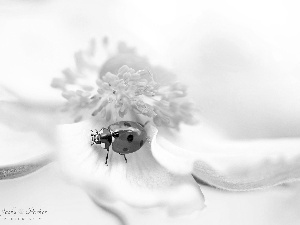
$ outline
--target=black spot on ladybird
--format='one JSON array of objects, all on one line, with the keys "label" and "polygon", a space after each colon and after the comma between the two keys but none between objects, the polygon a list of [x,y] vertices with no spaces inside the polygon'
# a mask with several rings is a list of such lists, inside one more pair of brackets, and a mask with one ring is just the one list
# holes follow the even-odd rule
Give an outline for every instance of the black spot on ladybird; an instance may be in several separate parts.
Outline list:
[{"label": "black spot on ladybird", "polygon": [[123,151],[126,152],[128,151],[128,148],[123,148]]},{"label": "black spot on ladybird", "polygon": [[140,147],[142,147],[144,143],[144,141],[142,139],[140,142]]},{"label": "black spot on ladybird", "polygon": [[124,122],[124,126],[131,127],[130,123],[126,122]]},{"label": "black spot on ladybird", "polygon": [[132,134],[131,134],[127,136],[127,140],[129,143],[133,141],[133,137],[134,138]]}]

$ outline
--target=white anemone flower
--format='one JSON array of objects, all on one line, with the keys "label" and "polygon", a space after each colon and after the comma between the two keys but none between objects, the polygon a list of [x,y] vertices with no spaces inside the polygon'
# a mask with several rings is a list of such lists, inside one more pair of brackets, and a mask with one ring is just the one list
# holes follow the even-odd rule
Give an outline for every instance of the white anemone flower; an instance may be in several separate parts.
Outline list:
[{"label": "white anemone flower", "polygon": [[[95,41],[92,40],[89,49],[75,53],[76,68],[64,70],[64,77],[54,79],[52,86],[61,90],[63,97],[68,100],[62,110],[68,122],[55,128],[48,123],[46,129],[36,120],[36,130],[42,130],[41,135],[48,138],[49,129],[56,135],[52,140],[56,148],[56,157],[64,173],[71,181],[85,189],[93,201],[99,206],[113,212],[114,204],[121,203],[137,208],[145,208],[162,207],[171,215],[199,212],[205,207],[204,200],[199,184],[207,184],[216,188],[234,191],[247,191],[264,188],[299,180],[300,176],[300,139],[279,139],[244,141],[234,141],[228,140],[206,126],[204,122],[196,123],[197,112],[189,101],[186,87],[176,82],[174,75],[160,67],[152,66],[146,58],[141,57],[133,50],[120,43],[118,53],[102,64]],[[121,155],[110,149],[108,157],[108,165],[105,164],[106,150],[100,145],[91,145],[91,130],[100,129],[118,121],[132,121],[145,124],[144,128],[147,134],[147,141],[138,151],[126,155],[127,163]],[[47,164],[51,160],[49,155],[22,164],[0,167],[0,179],[13,178],[27,174]],[[115,213],[123,224],[127,223],[123,212],[117,211]],[[2,104],[3,108],[8,109]]]},{"label": "white anemone flower", "polygon": [[[175,214],[200,210],[204,207],[204,199],[201,191],[191,174],[178,173],[170,171],[158,162],[153,155],[153,142],[159,130],[163,133],[170,133],[178,130],[181,122],[194,123],[193,107],[186,97],[186,87],[178,83],[157,82],[152,75],[152,69],[136,70],[126,65],[121,66],[117,71],[115,63],[120,64],[124,54],[127,60],[138,58],[132,49],[128,48],[122,43],[119,47],[119,55],[107,61],[101,71],[101,64],[95,64],[95,42],[92,41],[89,51],[82,51],[76,54],[76,68],[65,70],[63,79],[54,78],[52,86],[62,90],[62,95],[67,99],[67,103],[62,110],[69,113],[69,118],[73,119],[72,123],[60,126],[58,130],[61,147],[58,151],[58,158],[65,173],[74,181],[85,188],[96,202],[110,201],[122,201],[130,205],[144,208],[145,207],[164,206],[170,214]],[[99,145],[91,145],[91,130],[99,130],[119,121],[131,121],[146,124],[144,128],[147,134],[147,141],[137,152],[126,154],[127,162],[123,156],[116,153],[112,150],[109,151],[107,164],[105,163],[107,151]],[[103,70],[111,70],[102,75]],[[144,60],[144,65],[148,61]],[[156,71],[154,66],[153,73]]]}]

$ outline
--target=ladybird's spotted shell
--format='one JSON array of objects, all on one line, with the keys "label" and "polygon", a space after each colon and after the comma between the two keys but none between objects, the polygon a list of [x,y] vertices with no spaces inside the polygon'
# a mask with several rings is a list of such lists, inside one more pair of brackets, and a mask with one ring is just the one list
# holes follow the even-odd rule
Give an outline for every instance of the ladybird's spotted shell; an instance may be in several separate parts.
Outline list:
[{"label": "ladybird's spotted shell", "polygon": [[111,132],[113,135],[115,139],[112,144],[112,148],[115,152],[123,154],[133,153],[141,148],[147,140],[147,134],[142,125],[138,123],[130,121],[120,121],[109,126],[108,128]]}]

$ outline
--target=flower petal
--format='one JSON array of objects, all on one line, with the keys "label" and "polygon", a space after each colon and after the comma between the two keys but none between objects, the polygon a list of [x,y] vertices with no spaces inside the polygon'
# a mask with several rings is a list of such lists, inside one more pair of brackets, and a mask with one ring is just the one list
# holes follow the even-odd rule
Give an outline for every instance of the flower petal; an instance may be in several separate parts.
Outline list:
[{"label": "flower petal", "polygon": [[11,179],[12,179],[24,176],[32,173],[45,166],[51,162],[53,161],[52,155],[50,154],[45,154],[37,157],[33,157],[24,161],[21,161],[21,162],[3,166],[0,166],[0,180]]},{"label": "flower petal", "polygon": [[[161,206],[166,207],[169,213],[175,214],[203,209],[204,205],[204,199],[201,191],[199,187],[193,179],[191,175],[179,175],[168,171],[158,163],[153,157],[150,148],[150,144],[146,143],[140,150],[131,154],[127,154],[127,164],[122,156],[110,150],[109,155],[108,166],[105,165],[106,150],[101,148],[99,145],[90,146],[91,129],[100,129],[109,125],[102,121],[86,121],[75,124],[67,125],[62,125],[59,129],[62,147],[58,152],[58,158],[61,163],[62,169],[73,181],[87,189],[88,193],[98,201],[114,202],[119,200],[136,207],[148,207]],[[152,133],[147,133],[150,137],[154,135],[155,129]]]},{"label": "flower petal", "polygon": [[54,107],[47,105],[39,105],[22,99],[11,91],[0,87],[0,91],[2,94],[5,89],[4,97],[0,102],[0,134],[1,138],[0,145],[0,180],[5,179],[11,179],[23,176],[31,173],[46,165],[52,161],[52,151],[55,142]]},{"label": "flower petal", "polygon": [[193,213],[176,216],[173,217],[168,215],[165,211],[158,207],[156,208],[142,208],[138,209],[130,206],[121,202],[114,203],[108,204],[107,203],[103,204],[103,201],[100,205],[99,202],[95,202],[97,206],[111,214],[115,216],[118,220],[121,225],[128,225],[126,224],[135,225],[141,225],[139,224],[148,225],[156,224],[171,225],[179,225],[184,224],[195,225],[199,225],[199,222],[204,220],[202,219],[207,213],[207,209],[201,212],[197,211]]},{"label": "flower petal", "polygon": [[[183,174],[191,173],[201,182],[205,182],[213,186],[223,189],[240,191],[258,189],[293,181],[300,180],[300,139],[291,139],[287,138],[279,139],[266,139],[247,141],[231,141],[216,137],[205,137],[205,131],[204,127],[200,127],[181,126],[180,136],[173,138],[171,142],[161,135],[156,137],[156,141],[152,142],[152,150],[154,158],[168,169],[174,172],[180,172]],[[203,138],[201,134],[204,134]]]},{"label": "flower petal", "polygon": [[[208,163],[201,161],[195,162],[194,166],[193,175],[205,182],[220,189],[235,191],[245,191],[265,188],[289,182],[300,181],[300,140],[287,139],[267,140],[252,141],[241,143],[229,143],[222,146],[224,150],[229,149],[243,151],[249,151],[243,155],[240,153],[227,155],[229,157],[217,158],[212,162]],[[262,155],[250,152],[251,150],[256,151],[261,151]]]}]

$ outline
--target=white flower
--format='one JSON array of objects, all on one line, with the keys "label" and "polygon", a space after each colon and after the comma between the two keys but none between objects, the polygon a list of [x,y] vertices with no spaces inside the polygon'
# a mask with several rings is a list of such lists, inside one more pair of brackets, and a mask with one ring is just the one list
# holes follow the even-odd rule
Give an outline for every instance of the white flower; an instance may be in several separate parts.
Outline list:
[{"label": "white flower", "polygon": [[[204,124],[196,125],[192,108],[185,97],[187,89],[178,83],[170,84],[167,80],[173,80],[171,76],[163,80],[162,85],[152,77],[153,68],[146,59],[138,56],[135,51],[122,44],[117,55],[112,57],[102,65],[95,60],[96,48],[93,40],[88,51],[82,51],[76,55],[77,70],[68,70],[64,80],[55,81],[54,86],[63,90],[63,95],[68,101],[65,110],[71,111],[71,118],[75,118],[74,122],[83,121],[77,124],[64,125],[59,130],[60,143],[64,145],[59,153],[61,164],[67,174],[77,183],[84,187],[96,202],[112,202],[120,200],[132,206],[146,207],[162,205],[175,214],[181,211],[201,210],[204,205],[204,199],[199,187],[192,178],[199,182],[205,182],[220,189],[243,191],[263,188],[299,179],[299,156],[300,140],[267,140],[247,142],[233,142],[217,137],[210,139]],[[150,121],[145,127],[152,144],[148,143],[138,151],[127,156],[128,164],[124,161],[123,157],[110,150],[108,168],[105,163],[106,150],[98,146],[90,147],[90,129],[100,129],[120,120],[144,123]],[[135,70],[127,66],[122,66],[124,61],[132,66],[149,68],[150,70]],[[85,82],[93,75],[97,85]]]},{"label": "white flower", "polygon": [[[178,83],[164,84],[162,85],[154,80],[151,72],[146,70],[135,70],[125,65],[120,67],[115,74],[108,72],[101,76],[100,65],[88,63],[93,62],[94,42],[92,41],[90,50],[76,54],[77,70],[68,69],[63,79],[55,79],[51,85],[62,90],[62,95],[67,99],[67,103],[63,110],[70,113],[70,118],[74,118],[75,124],[64,125],[59,128],[59,142],[63,145],[58,151],[58,157],[64,171],[76,182],[86,188],[89,194],[98,201],[122,201],[133,206],[144,207],[165,206],[170,213],[175,214],[197,210],[201,210],[204,206],[204,199],[201,191],[191,174],[180,174],[171,172],[157,162],[153,156],[151,143],[157,134],[157,126],[162,133],[178,132],[180,122],[193,123],[194,119],[191,104],[186,97],[186,88]],[[126,155],[127,163],[122,156],[110,150],[108,157],[108,167],[105,163],[106,150],[99,145],[91,145],[91,130],[102,128],[119,121],[133,121],[142,124],[149,123],[145,126],[148,142],[136,152]],[[137,56],[128,49],[126,53],[118,51],[122,59],[122,54],[127,54],[126,60]],[[93,83],[86,83],[86,78],[95,75]],[[116,71],[115,64],[110,71]],[[114,58],[115,62],[120,63],[118,58]],[[109,59],[108,63],[113,62]]]},{"label": "white flower", "polygon": [[[54,79],[52,86],[60,89],[67,102],[63,109],[65,117],[69,120],[67,124],[56,126],[57,120],[50,120],[43,117],[43,121],[48,121],[45,127],[39,121],[31,108],[20,108],[19,104],[6,112],[1,110],[1,116],[6,115],[11,122],[10,110],[16,112],[15,118],[24,118],[24,112],[28,113],[26,118],[32,118],[30,124],[34,124],[33,130],[40,132],[43,141],[47,140],[47,135],[52,134],[51,142],[57,149],[57,158],[64,172],[70,180],[84,188],[96,204],[102,207],[110,207],[114,204],[120,202],[139,208],[163,207],[172,215],[200,211],[204,206],[204,198],[198,183],[205,183],[218,188],[235,191],[246,191],[268,187],[300,179],[300,140],[296,139],[261,140],[253,141],[230,141],[222,137],[206,127],[204,123],[196,124],[194,116],[195,112],[188,100],[185,87],[177,83],[172,83],[174,75],[159,67],[152,67],[147,59],[137,55],[133,49],[120,44],[118,53],[102,64],[103,59],[96,49],[96,42],[92,41],[89,49],[75,54],[76,68],[64,70],[64,78]],[[109,152],[108,166],[105,165],[106,150],[99,145],[90,146],[91,138],[91,130],[100,129],[120,120],[138,122],[142,124],[148,122],[145,126],[149,141],[138,151],[127,155],[127,164],[123,157],[111,150]],[[18,176],[27,174],[32,171],[33,167],[27,165],[39,165],[33,168],[39,168],[49,162],[48,156],[20,164],[0,167],[0,179],[14,178],[16,173],[8,173],[18,167],[23,168],[21,172],[17,172]],[[7,110],[6,103],[2,102],[0,106]],[[17,125],[24,124],[21,120]],[[26,128],[32,126],[27,124]]]}]

